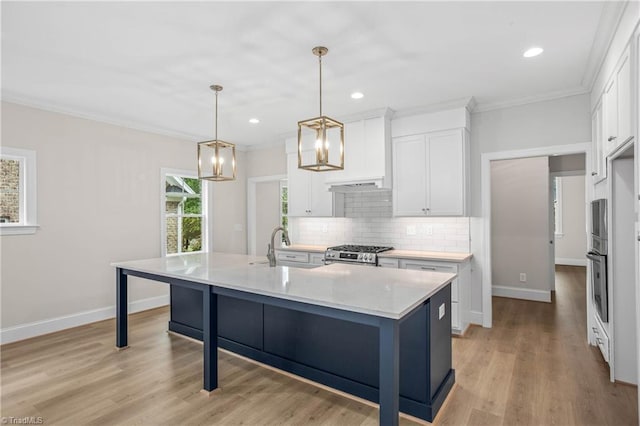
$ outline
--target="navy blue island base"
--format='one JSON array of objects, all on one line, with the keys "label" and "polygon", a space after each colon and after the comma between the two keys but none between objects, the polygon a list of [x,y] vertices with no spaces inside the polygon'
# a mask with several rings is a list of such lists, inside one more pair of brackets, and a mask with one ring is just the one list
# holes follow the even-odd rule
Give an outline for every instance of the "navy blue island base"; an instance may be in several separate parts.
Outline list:
[{"label": "navy blue island base", "polygon": [[116,347],[127,348],[127,276],[135,276],[171,284],[171,316],[169,330],[203,341],[204,370],[203,389],[209,392],[217,388],[217,346],[224,349],[380,404],[380,425],[398,425],[399,411],[432,422],[456,380],[451,361],[451,290],[448,284],[411,312],[399,320],[273,297],[117,267],[117,326]]}]

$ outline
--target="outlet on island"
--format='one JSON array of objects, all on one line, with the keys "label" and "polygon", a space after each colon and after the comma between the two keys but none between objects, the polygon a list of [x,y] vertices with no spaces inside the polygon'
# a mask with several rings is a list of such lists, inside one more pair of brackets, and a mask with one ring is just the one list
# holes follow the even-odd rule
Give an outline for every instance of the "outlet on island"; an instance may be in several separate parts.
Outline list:
[{"label": "outlet on island", "polygon": [[520,273],[520,282],[525,283],[527,281],[526,274],[527,273]]}]

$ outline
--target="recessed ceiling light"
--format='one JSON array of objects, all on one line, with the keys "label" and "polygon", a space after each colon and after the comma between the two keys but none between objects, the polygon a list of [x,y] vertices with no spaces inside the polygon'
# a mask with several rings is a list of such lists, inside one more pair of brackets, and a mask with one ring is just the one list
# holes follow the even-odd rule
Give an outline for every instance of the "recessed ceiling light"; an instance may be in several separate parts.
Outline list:
[{"label": "recessed ceiling light", "polygon": [[539,47],[533,47],[524,52],[523,56],[526,58],[529,58],[537,56],[543,53],[544,49]]},{"label": "recessed ceiling light", "polygon": [[251,118],[250,120],[249,118],[249,123],[253,124],[257,124],[260,123],[260,120],[256,118]]},{"label": "recessed ceiling light", "polygon": [[354,99],[362,99],[364,96],[364,94],[360,92],[355,92],[351,94],[351,98]]}]

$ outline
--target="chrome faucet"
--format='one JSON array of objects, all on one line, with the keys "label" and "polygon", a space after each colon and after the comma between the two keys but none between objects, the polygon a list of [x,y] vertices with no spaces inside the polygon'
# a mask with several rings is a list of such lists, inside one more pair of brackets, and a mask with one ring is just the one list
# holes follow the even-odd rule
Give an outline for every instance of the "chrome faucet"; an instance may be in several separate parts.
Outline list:
[{"label": "chrome faucet", "polygon": [[270,267],[276,267],[276,261],[274,245],[274,240],[275,236],[278,231],[282,231],[285,242],[287,246],[291,244],[288,234],[287,230],[281,226],[274,228],[272,233],[270,243],[268,246],[268,252],[266,257],[268,258]]}]

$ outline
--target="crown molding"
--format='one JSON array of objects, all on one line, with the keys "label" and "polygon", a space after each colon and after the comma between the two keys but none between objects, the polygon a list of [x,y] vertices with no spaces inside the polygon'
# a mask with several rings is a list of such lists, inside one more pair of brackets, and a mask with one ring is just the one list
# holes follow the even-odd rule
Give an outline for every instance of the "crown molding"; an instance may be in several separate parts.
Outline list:
[{"label": "crown molding", "polygon": [[458,108],[466,108],[471,111],[473,111],[477,105],[473,96],[469,97],[460,98],[432,104],[413,107],[396,111],[393,118],[397,118],[441,111]]},{"label": "crown molding", "polygon": [[530,104],[564,98],[586,94],[590,93],[590,89],[579,87],[573,89],[551,92],[539,95],[530,96],[504,101],[489,103],[480,103],[474,108],[473,113],[484,112],[502,109]]},{"label": "crown molding", "polygon": [[605,2],[598,24],[583,77],[581,86],[589,88],[591,92],[604,63],[608,51],[618,29],[626,8],[629,2],[610,1]]},{"label": "crown molding", "polygon": [[[196,141],[207,140],[207,138],[202,136],[183,132],[179,132],[159,127],[147,125],[121,119],[115,119],[99,114],[91,112],[83,112],[76,109],[61,106],[53,103],[45,102],[4,90],[3,89],[0,99],[3,102],[11,103],[27,107],[70,116],[134,130],[169,137],[190,143],[196,143]],[[240,151],[246,151],[248,146],[236,144],[236,149]]]}]

